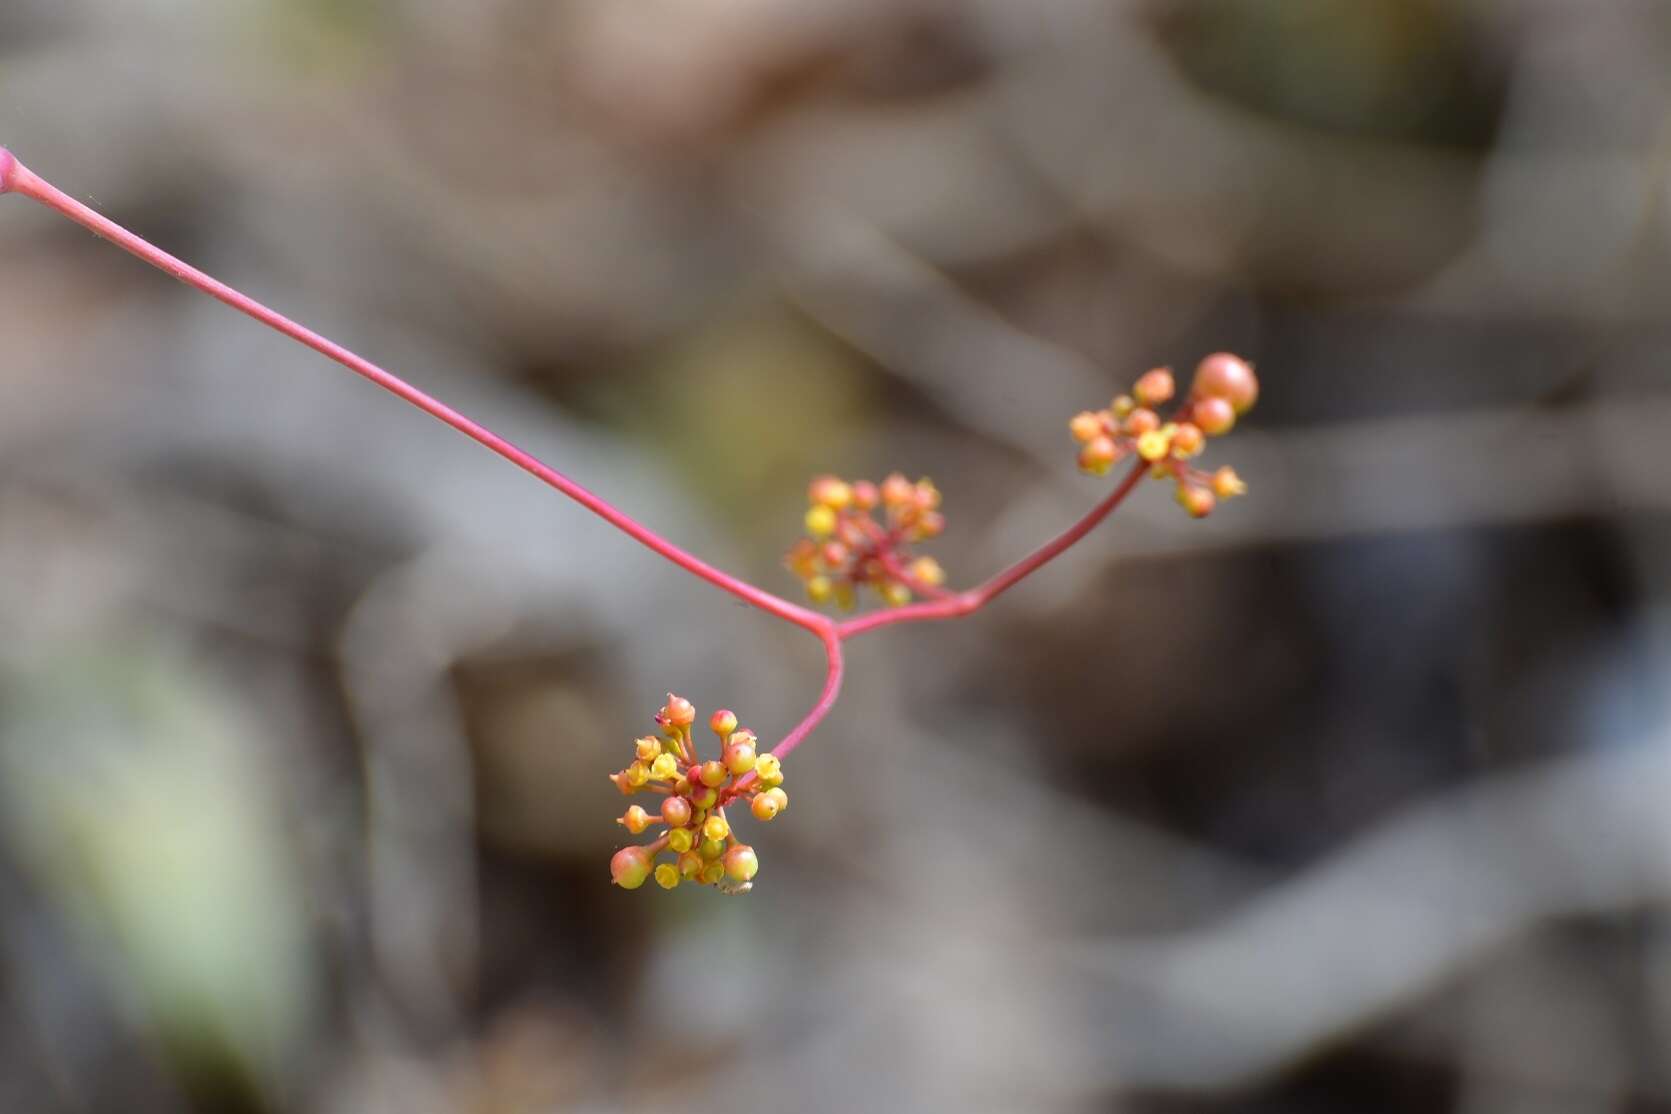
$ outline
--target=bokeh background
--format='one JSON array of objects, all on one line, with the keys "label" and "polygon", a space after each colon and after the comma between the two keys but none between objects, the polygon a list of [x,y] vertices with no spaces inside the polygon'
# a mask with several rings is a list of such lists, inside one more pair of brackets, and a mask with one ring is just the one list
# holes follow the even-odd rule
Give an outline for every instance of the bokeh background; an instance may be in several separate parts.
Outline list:
[{"label": "bokeh background", "polygon": [[0,7],[0,143],[75,196],[455,403],[706,557],[782,593],[808,475],[932,474],[946,493],[950,531],[933,549],[959,583],[975,582],[1080,514],[1108,485],[1076,474],[1064,422],[1154,366],[1231,348],[1260,365],[1263,404],[1209,459],[1236,464],[1254,492],[1200,525],[1149,489],[1061,562],[961,625],[887,630],[854,643],[841,705],[788,767],[793,814],[753,835],[764,869],[747,898],[608,886],[621,800],[608,784],[669,687],[777,737],[802,715],[822,678],[816,642],[679,573],[477,446],[17,197],[0,206],[0,1111],[417,1114],[561,1111],[1671,1111],[1671,743],[1665,703],[1671,494],[1671,7],[1644,0],[13,0]]}]

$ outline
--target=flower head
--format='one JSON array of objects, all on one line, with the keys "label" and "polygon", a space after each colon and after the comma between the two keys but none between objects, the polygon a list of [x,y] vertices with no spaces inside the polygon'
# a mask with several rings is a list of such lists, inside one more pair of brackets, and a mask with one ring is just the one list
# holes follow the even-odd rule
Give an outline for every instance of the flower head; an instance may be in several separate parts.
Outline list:
[{"label": "flower head", "polygon": [[940,491],[927,477],[914,482],[895,472],[878,485],[867,481],[849,482],[833,476],[818,476],[809,484],[806,535],[789,550],[784,563],[802,581],[810,599],[848,609],[856,605],[858,589],[870,589],[889,606],[901,606],[917,595],[936,595],[946,576],[934,558],[914,556],[911,546],[938,536],[944,530]]},{"label": "flower head", "polygon": [[1219,502],[1245,493],[1246,485],[1231,467],[1208,473],[1186,463],[1203,452],[1207,439],[1228,433],[1257,400],[1259,385],[1251,364],[1229,353],[1216,353],[1200,361],[1188,395],[1164,419],[1157,408],[1173,399],[1177,388],[1170,368],[1156,368],[1142,375],[1129,394],[1118,395],[1106,410],[1080,412],[1069,421],[1069,432],[1079,446],[1078,464],[1087,474],[1104,475],[1122,460],[1135,457],[1146,465],[1151,476],[1175,482],[1177,500],[1192,517],[1206,517]]},{"label": "flower head", "polygon": [[[755,850],[738,840],[725,806],[738,802],[756,820],[769,822],[788,807],[781,762],[774,754],[758,752],[758,738],[727,709],[714,713],[708,722],[722,746],[722,759],[701,758],[691,731],[697,714],[688,701],[669,693],[666,705],[655,715],[662,734],[633,740],[633,762],[610,778],[625,793],[644,791],[662,795],[654,810],[632,804],[616,822],[636,836],[656,827],[662,829],[651,843],[624,847],[611,858],[612,881],[625,889],[638,889],[651,877],[665,890],[687,882],[715,887],[724,893],[748,893],[760,865]],[[856,485],[845,492],[825,488],[826,498],[854,501],[866,493]]]}]

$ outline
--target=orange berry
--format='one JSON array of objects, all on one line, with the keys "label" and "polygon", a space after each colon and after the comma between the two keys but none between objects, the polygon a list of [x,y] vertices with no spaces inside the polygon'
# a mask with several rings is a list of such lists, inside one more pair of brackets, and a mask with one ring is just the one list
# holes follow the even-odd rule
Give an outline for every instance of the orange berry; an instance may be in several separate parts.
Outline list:
[{"label": "orange berry", "polygon": [[1098,436],[1081,448],[1078,459],[1079,467],[1085,472],[1096,475],[1106,474],[1120,456],[1120,450],[1114,441],[1106,436]]},{"label": "orange berry", "polygon": [[1229,402],[1237,414],[1245,413],[1256,403],[1259,391],[1258,380],[1251,365],[1246,361],[1230,353],[1221,352],[1206,356],[1197,367],[1191,391],[1192,397],[1199,398],[1217,397]]},{"label": "orange berry", "polygon": [[666,706],[662,710],[662,717],[668,725],[681,728],[690,726],[694,722],[696,714],[694,706],[688,701],[669,692]]},{"label": "orange berry", "polygon": [[1179,485],[1177,493],[1177,500],[1193,518],[1203,518],[1210,514],[1216,505],[1216,499],[1213,493],[1205,487],[1194,484]]},{"label": "orange berry", "polygon": [[1158,415],[1153,410],[1146,408],[1140,408],[1132,411],[1125,419],[1123,428],[1126,433],[1132,436],[1138,436],[1158,429],[1161,423]]},{"label": "orange berry", "polygon": [[912,502],[915,495],[915,487],[901,473],[892,473],[883,481],[880,491],[882,502],[889,507],[903,506]]},{"label": "orange berry", "polygon": [[632,804],[617,822],[621,824],[634,835],[640,834],[651,824],[651,816],[640,806]]},{"label": "orange berry", "polygon": [[768,793],[757,794],[751,799],[750,810],[755,819],[764,822],[772,820],[780,810],[777,801]]},{"label": "orange berry", "polygon": [[781,787],[774,787],[765,791],[762,795],[772,799],[777,803],[777,808],[780,813],[786,811],[788,806],[788,798],[786,793]]},{"label": "orange berry", "polygon": [[1226,466],[1217,470],[1212,477],[1212,488],[1217,497],[1226,499],[1245,494],[1247,487],[1233,468]]},{"label": "orange berry", "polygon": [[1069,425],[1070,434],[1077,441],[1084,444],[1102,435],[1104,429],[1101,417],[1096,413],[1089,411],[1082,411],[1071,419]]},{"label": "orange berry", "polygon": [[1175,383],[1171,370],[1167,368],[1156,368],[1146,373],[1137,381],[1132,392],[1136,400],[1145,407],[1157,406],[1171,399],[1175,392]]},{"label": "orange berry", "polygon": [[610,866],[613,883],[625,889],[631,890],[641,887],[650,875],[652,856],[645,847],[635,845],[622,848],[612,858]]},{"label": "orange berry", "polygon": [[1191,416],[1194,423],[1208,436],[1218,436],[1228,432],[1233,428],[1236,420],[1236,413],[1232,405],[1228,400],[1218,396],[1208,396],[1196,400],[1192,405]]},{"label": "orange berry", "polygon": [[738,844],[727,851],[723,859],[725,874],[732,880],[738,882],[747,882],[755,876],[759,868],[758,858],[752,848],[746,845]]},{"label": "orange berry", "polygon": [[875,507],[879,500],[879,493],[875,484],[868,481],[858,481],[853,484],[853,505],[859,510],[869,510]]},{"label": "orange berry", "polygon": [[1178,425],[1172,437],[1172,446],[1175,453],[1182,458],[1194,457],[1202,451],[1206,437],[1198,426],[1187,421]]},{"label": "orange berry", "polygon": [[852,488],[845,482],[837,477],[825,475],[816,478],[809,484],[809,502],[816,506],[824,506],[833,511],[844,510],[852,502]]},{"label": "orange berry", "polygon": [[682,828],[690,822],[693,810],[691,802],[682,796],[670,796],[664,799],[660,810],[663,821],[673,828]]}]

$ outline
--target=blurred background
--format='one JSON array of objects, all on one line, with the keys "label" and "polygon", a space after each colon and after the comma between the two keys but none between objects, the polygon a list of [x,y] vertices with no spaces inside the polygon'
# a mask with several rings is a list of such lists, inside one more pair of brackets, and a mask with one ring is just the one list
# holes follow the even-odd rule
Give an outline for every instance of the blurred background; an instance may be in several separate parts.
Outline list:
[{"label": "blurred background", "polygon": [[814,700],[823,662],[816,642],[683,575],[474,444],[17,197],[0,206],[0,1110],[25,1112],[1045,1111],[1671,1111],[1671,734],[1666,717],[1671,467],[1671,7],[1650,0],[10,0],[0,7],[0,142],[72,195],[451,401],[707,558],[783,594],[809,475],[931,474],[946,493],[949,533],[931,547],[957,584],[975,583],[1075,518],[1112,482],[1078,475],[1064,424],[1152,367],[1230,348],[1259,363],[1262,404],[1206,461],[1235,464],[1253,492],[1199,525],[1150,488],[1063,560],[962,625],[891,629],[853,643],[844,699],[787,769],[793,814],[750,834],[764,865],[748,898],[608,886],[622,800],[608,783],[670,688],[777,739]]}]

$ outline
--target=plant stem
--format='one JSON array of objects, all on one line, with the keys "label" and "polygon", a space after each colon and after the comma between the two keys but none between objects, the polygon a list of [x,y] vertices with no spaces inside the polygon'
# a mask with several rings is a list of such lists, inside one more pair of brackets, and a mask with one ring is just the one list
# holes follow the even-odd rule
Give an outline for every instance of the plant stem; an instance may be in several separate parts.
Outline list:
[{"label": "plant stem", "polygon": [[338,363],[462,433],[526,471],[681,568],[767,612],[820,635],[831,625],[829,619],[737,578],[689,553],[542,461],[397,376],[174,257],[57,189],[22,165],[6,149],[0,147],[0,192],[15,192],[39,202],[175,278]]},{"label": "plant stem", "polygon": [[836,624],[837,638],[844,640],[874,629],[899,623],[953,619],[975,612],[1075,544],[1118,507],[1143,478],[1151,465],[1139,460],[1115,489],[1073,525],[1024,558],[995,575],[979,587],[944,598],[866,614]]},{"label": "plant stem", "polygon": [[[919,583],[888,551],[881,554],[889,572],[932,600],[871,613],[839,623],[722,571],[668,540],[575,481],[520,448],[390,372],[185,263],[67,195],[26,168],[0,146],[0,193],[15,192],[38,202],[190,286],[336,362],[474,440],[529,473],[684,570],[769,613],[818,636],[826,654],[826,677],[817,703],[771,752],[781,758],[795,749],[827,715],[839,696],[844,670],[842,641],[868,631],[899,623],[952,619],[975,612],[1080,540],[1113,511],[1135,487],[1149,467],[1140,460],[1115,490],[1070,528],[974,590],[957,593]],[[738,782],[731,796],[753,782],[752,775]]]}]

